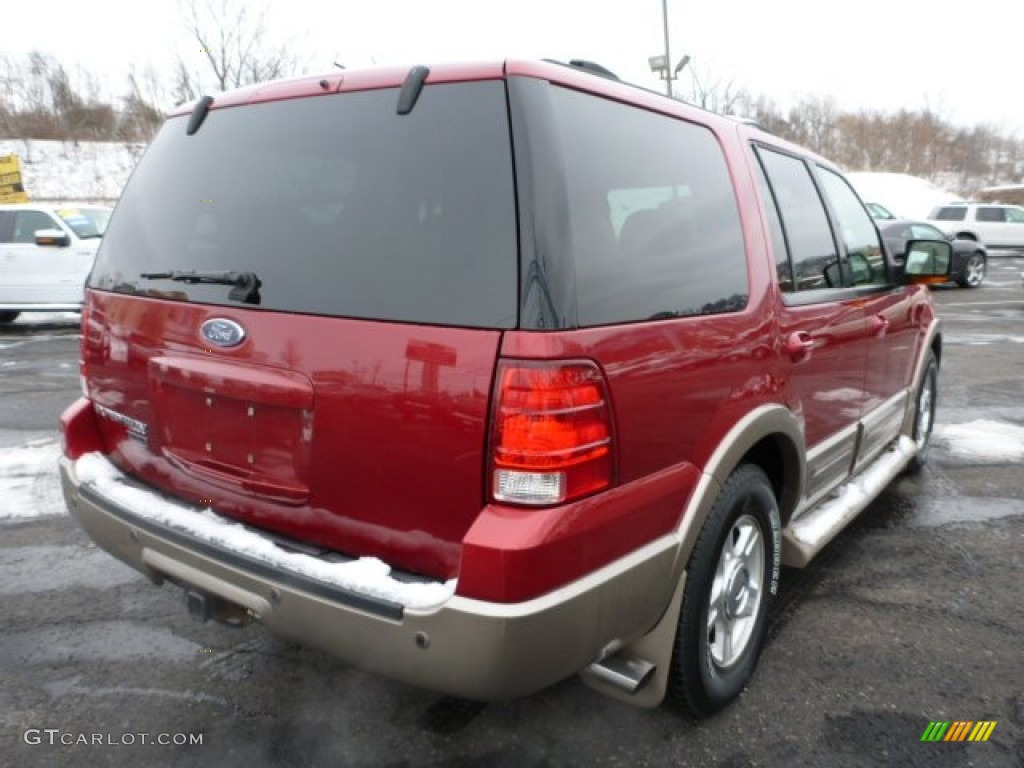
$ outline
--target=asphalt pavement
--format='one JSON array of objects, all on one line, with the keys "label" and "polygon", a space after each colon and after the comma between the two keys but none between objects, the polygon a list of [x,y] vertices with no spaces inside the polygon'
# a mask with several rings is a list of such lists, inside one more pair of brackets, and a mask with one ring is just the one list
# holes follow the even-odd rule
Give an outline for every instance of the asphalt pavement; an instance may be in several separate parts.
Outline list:
[{"label": "asphalt pavement", "polygon": [[[273,638],[258,623],[240,631],[190,620],[178,589],[159,588],[91,545],[55,499],[56,416],[78,393],[76,317],[26,318],[0,332],[0,485],[8,499],[0,508],[0,766],[188,766],[516,766],[1024,766],[1024,456],[1015,452],[1024,439],[1024,256],[993,256],[987,281],[979,290],[934,289],[945,335],[936,439],[929,466],[918,477],[899,479],[806,570],[785,572],[764,655],[750,687],[731,707],[708,721],[690,721],[667,709],[642,710],[599,696],[574,678],[526,699],[485,705],[442,697],[353,669],[323,654]],[[988,742],[921,742],[932,721],[995,721]],[[21,504],[30,498],[43,514],[2,515],[3,506]]]}]

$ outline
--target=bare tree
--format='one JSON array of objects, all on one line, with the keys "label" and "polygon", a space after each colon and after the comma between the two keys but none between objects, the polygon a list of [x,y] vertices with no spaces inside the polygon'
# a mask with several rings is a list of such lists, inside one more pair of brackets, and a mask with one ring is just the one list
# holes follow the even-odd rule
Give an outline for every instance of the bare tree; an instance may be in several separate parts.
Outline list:
[{"label": "bare tree", "polygon": [[154,70],[150,67],[140,74],[133,67],[127,80],[128,90],[124,98],[118,128],[118,137],[127,142],[149,141],[164,120],[164,115],[159,106],[166,101],[165,92]]},{"label": "bare tree", "polygon": [[[201,57],[212,73],[218,89],[222,90],[287,76],[295,72],[297,64],[294,48],[285,43],[275,45],[269,42],[266,29],[266,4],[242,0],[189,0],[182,10],[185,21],[196,43]],[[175,95],[183,100],[194,98],[201,91],[200,84],[202,79],[180,55],[174,88]]]},{"label": "bare tree", "polygon": [[751,100],[745,90],[737,86],[734,79],[714,78],[702,72],[697,64],[691,64],[688,69],[690,84],[689,89],[680,89],[675,96],[681,100],[719,114],[736,114],[737,108]]}]

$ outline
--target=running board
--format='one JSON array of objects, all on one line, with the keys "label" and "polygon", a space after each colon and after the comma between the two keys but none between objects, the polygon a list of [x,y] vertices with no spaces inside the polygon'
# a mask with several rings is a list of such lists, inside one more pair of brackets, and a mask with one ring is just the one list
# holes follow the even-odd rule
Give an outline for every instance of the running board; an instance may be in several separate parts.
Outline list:
[{"label": "running board", "polygon": [[788,566],[803,567],[877,497],[881,491],[899,475],[917,452],[915,443],[908,437],[902,436],[863,470],[843,484],[834,492],[816,506],[798,513],[783,531],[783,563]]}]

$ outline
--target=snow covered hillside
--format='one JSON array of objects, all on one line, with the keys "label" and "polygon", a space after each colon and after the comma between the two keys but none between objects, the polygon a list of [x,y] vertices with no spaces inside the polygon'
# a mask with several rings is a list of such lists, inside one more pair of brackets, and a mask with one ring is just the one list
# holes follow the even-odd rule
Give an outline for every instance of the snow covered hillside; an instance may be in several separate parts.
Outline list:
[{"label": "snow covered hillside", "polygon": [[0,156],[14,154],[20,158],[23,183],[30,200],[38,201],[45,200],[105,203],[110,204],[116,201],[133,168],[145,148],[144,144],[105,142],[74,142],[0,139]]}]

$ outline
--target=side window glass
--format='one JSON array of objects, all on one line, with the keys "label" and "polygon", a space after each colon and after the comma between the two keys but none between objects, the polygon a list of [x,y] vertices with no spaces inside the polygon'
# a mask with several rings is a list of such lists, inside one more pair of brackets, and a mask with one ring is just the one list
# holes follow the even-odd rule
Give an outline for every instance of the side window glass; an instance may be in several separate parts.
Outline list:
[{"label": "side window glass", "polygon": [[1006,217],[1008,222],[1017,224],[1024,223],[1024,210],[1013,208],[1005,208]]},{"label": "side window glass", "polygon": [[950,221],[960,221],[965,220],[966,214],[966,208],[962,207],[946,207],[940,209],[934,218],[937,220]]},{"label": "side window glass", "polygon": [[1003,222],[1004,220],[1003,209],[991,207],[979,207],[976,211],[976,220],[984,222]]},{"label": "side window glass", "polygon": [[45,213],[38,211],[15,211],[14,222],[13,243],[35,243],[35,231],[46,229],[59,228],[55,221]]},{"label": "side window glass", "polygon": [[13,232],[13,213],[6,211],[0,211],[0,243],[8,243],[12,242]]},{"label": "side window glass", "polygon": [[746,306],[749,288],[745,244],[736,196],[721,147],[713,133],[705,127],[561,87],[552,87],[551,97],[565,165],[569,234],[576,275],[578,325],[585,326],[741,311]]},{"label": "side window glass", "polygon": [[849,266],[848,279],[851,285],[887,285],[888,279],[882,247],[873,221],[850,186],[839,174],[819,166],[819,172],[824,192],[829,201],[838,220],[841,236],[846,249],[845,263]]},{"label": "side window glass", "polygon": [[943,233],[937,229],[928,225],[922,224],[915,224],[910,227],[909,237],[916,239],[945,240],[947,239]]},{"label": "side window glass", "polygon": [[838,256],[827,214],[809,171],[803,160],[759,147],[758,152],[777,204],[792,263],[796,291],[833,288],[826,276],[826,269],[838,265]]}]

